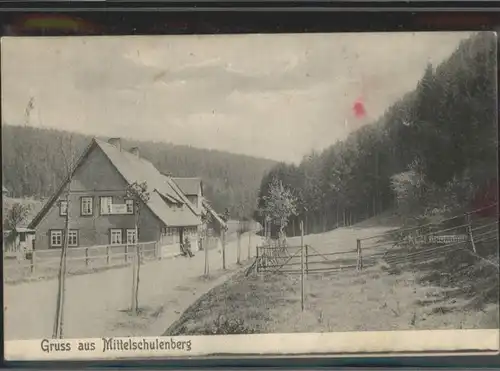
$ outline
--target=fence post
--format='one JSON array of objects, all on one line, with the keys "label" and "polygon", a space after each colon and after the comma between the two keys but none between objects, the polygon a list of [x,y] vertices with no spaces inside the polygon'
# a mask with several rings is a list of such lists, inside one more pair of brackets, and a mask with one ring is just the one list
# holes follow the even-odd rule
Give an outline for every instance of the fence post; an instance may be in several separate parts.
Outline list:
[{"label": "fence post", "polygon": [[308,272],[308,247],[309,247],[306,243],[305,248],[305,266],[306,264],[305,269],[306,271],[305,272],[307,276]]},{"label": "fence post", "polygon": [[226,243],[226,231],[227,230],[223,229],[222,234],[222,262],[223,268],[225,271],[226,267],[226,257],[225,253]]},{"label": "fence post", "polygon": [[251,234],[252,232],[249,227],[248,236],[248,259],[252,258],[251,257]]},{"label": "fence post", "polygon": [[304,311],[304,285],[305,287],[304,278],[304,253],[303,234],[303,223],[302,220],[300,224],[301,236],[301,310]]},{"label": "fence post", "polygon": [[142,265],[143,263],[143,245],[142,245],[138,243],[137,246],[138,250],[137,254],[138,252],[139,260],[139,265]]},{"label": "fence post", "polygon": [[467,225],[467,232],[469,240],[469,243],[470,241],[474,253],[477,253],[475,243],[473,237],[471,223],[471,218],[470,214],[468,214],[466,215]]},{"label": "fence post", "polygon": [[267,240],[267,219],[268,218],[264,217],[264,239]]},{"label": "fence post", "polygon": [[129,262],[128,261],[128,256],[129,252],[128,248],[128,244],[126,245],[125,246],[125,263]]},{"label": "fence post", "polygon": [[131,298],[131,310],[134,314],[137,310],[136,301],[136,296],[137,278],[138,258],[137,253],[134,253],[132,257],[133,265],[132,263],[133,275],[132,289]]},{"label": "fence post", "polygon": [[30,271],[32,275],[35,271],[35,264],[36,258],[35,256],[36,254],[34,249],[31,254],[30,261]]},{"label": "fence post", "polygon": [[89,249],[87,246],[85,249],[85,263],[87,267],[89,264]]},{"label": "fence post", "polygon": [[357,249],[356,247],[357,253],[357,269],[358,271],[362,270],[363,266],[362,259],[361,242],[361,240],[359,239],[357,239]]},{"label": "fence post", "polygon": [[153,256],[155,260],[158,258],[158,241],[155,241],[154,247]]},{"label": "fence post", "polygon": [[204,237],[202,239],[202,247],[204,251],[205,259],[205,266],[204,273],[208,278],[209,272],[209,261],[208,248],[207,239],[208,238]]},{"label": "fence post", "polygon": [[259,270],[259,246],[257,243],[256,248],[256,271],[258,274]]},{"label": "fence post", "polygon": [[238,231],[237,234],[237,264],[240,265],[241,265],[241,231]]},{"label": "fence post", "polygon": [[108,244],[106,247],[106,263],[109,267],[110,263],[110,248]]}]

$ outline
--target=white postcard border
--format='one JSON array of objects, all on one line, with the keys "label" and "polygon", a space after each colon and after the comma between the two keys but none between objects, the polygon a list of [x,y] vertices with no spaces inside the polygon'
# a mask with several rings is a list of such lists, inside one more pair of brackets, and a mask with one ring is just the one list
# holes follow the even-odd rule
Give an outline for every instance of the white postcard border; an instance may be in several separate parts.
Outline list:
[{"label": "white postcard border", "polygon": [[[441,353],[458,352],[470,353],[479,352],[500,352],[500,329],[492,330],[433,330],[320,333],[226,335],[162,337],[138,337],[106,338],[109,347],[111,338],[116,348],[103,351],[105,340],[101,338],[73,339],[42,339],[5,341],[4,354],[7,361],[49,361],[134,359],[176,357],[201,357],[215,355],[239,356],[264,355],[306,355],[345,354],[393,354],[423,352]],[[147,350],[131,350],[132,344],[144,348],[146,343],[150,344]],[[50,344],[54,344],[51,351],[46,351]],[[84,350],[78,350],[80,343]],[[89,350],[94,343],[94,350]],[[155,346],[159,349],[150,349]]]}]

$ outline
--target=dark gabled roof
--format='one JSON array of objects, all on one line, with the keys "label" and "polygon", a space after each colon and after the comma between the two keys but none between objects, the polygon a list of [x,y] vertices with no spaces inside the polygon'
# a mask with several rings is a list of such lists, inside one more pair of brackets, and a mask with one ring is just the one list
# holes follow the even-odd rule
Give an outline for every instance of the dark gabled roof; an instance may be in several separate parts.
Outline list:
[{"label": "dark gabled roof", "polygon": [[220,224],[222,228],[227,229],[227,223],[223,221],[223,220],[217,212],[213,209],[208,201],[204,199],[202,202],[203,207],[207,212],[211,214],[214,219]]},{"label": "dark gabled roof", "polygon": [[[94,138],[82,157],[80,159],[74,169],[73,173],[85,159],[90,151],[95,148],[99,148],[105,155],[128,184],[147,182],[150,198],[146,206],[167,226],[197,226],[200,222],[199,218],[195,211],[195,208],[183,194],[177,188],[173,181],[158,171],[151,162],[139,157],[124,150],[120,150],[114,146],[106,142]],[[57,198],[68,181],[68,177],[60,189],[49,201],[42,211],[33,221],[30,225],[30,228],[36,226]],[[183,207],[175,208],[171,208],[166,201],[175,204],[181,204]]]},{"label": "dark gabled roof", "polygon": [[201,178],[195,177],[172,177],[173,181],[175,182],[185,195],[198,195],[199,191],[202,190],[202,182]]},{"label": "dark gabled roof", "polygon": [[[146,182],[150,193],[150,199],[148,205],[152,212],[159,217],[162,222],[168,226],[191,226],[198,225],[200,221],[197,216],[194,207],[182,192],[179,192],[169,177],[164,175],[150,162],[126,151],[120,150],[114,146],[104,141],[95,140],[98,145],[103,151],[114,166],[130,185],[135,182]],[[161,196],[177,203],[184,204],[188,207],[176,208],[170,208],[164,201]]]},{"label": "dark gabled roof", "polygon": [[130,184],[137,182],[147,182],[149,190],[155,189],[164,194],[174,202],[180,203],[182,202],[181,198],[177,196],[175,192],[165,181],[165,177],[156,169],[152,163],[129,152],[124,150],[120,150],[113,145],[97,139],[94,139],[97,144],[118,171],[125,179]]}]

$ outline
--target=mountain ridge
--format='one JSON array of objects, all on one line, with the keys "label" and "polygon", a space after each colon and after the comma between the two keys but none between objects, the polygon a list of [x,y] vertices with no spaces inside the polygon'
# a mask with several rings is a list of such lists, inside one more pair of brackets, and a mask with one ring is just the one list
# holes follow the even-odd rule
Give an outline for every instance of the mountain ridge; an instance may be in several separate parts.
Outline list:
[{"label": "mountain ridge", "polygon": [[[224,151],[156,141],[137,140],[121,137],[123,148],[139,147],[141,157],[148,160],[161,171],[180,177],[201,177],[204,183],[206,195],[218,212],[228,208],[231,214],[238,217],[249,216],[254,208],[261,179],[278,161]],[[15,197],[35,197],[40,198],[49,196],[61,182],[64,176],[64,159],[71,143],[71,152],[78,156],[93,137],[108,140],[106,136],[85,134],[56,129],[27,126],[10,125],[3,123],[2,128],[2,161],[3,183]]]}]

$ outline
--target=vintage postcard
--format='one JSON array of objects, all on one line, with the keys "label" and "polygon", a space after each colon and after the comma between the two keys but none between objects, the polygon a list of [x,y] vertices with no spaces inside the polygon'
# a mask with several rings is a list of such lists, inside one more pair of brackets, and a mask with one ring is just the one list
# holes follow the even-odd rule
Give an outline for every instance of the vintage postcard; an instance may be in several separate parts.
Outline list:
[{"label": "vintage postcard", "polygon": [[497,38],[494,32],[362,33],[120,37],[7,37],[1,42],[4,341],[7,360],[80,360],[170,357],[305,355],[309,356],[469,352],[499,352],[499,325],[497,69]]}]

